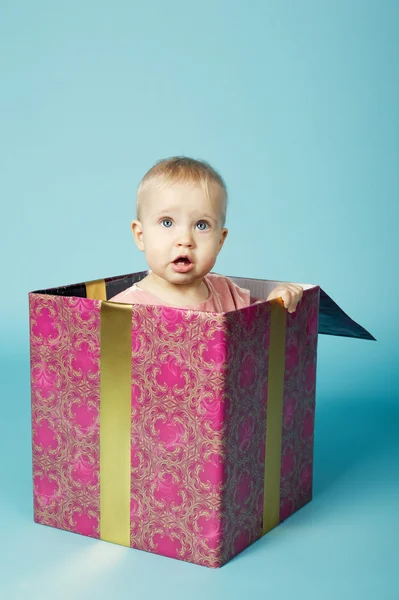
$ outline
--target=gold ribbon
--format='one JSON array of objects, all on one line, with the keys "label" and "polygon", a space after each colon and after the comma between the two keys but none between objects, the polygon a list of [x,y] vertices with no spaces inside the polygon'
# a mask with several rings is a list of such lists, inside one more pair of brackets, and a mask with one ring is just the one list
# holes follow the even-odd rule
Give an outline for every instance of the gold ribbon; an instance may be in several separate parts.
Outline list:
[{"label": "gold ribbon", "polygon": [[282,436],[282,421],[284,382],[285,360],[286,322],[286,310],[279,300],[272,300],[271,305],[270,334],[268,376],[268,386],[266,432],[266,445],[264,487],[264,500],[263,515],[262,536],[280,523],[280,480]]},{"label": "gold ribbon", "polygon": [[85,283],[86,291],[86,298],[97,300],[103,300],[103,301],[107,300],[106,293],[106,287],[104,279],[99,280],[95,280]]},{"label": "gold ribbon", "polygon": [[101,306],[100,410],[100,539],[130,547],[130,466],[131,385],[132,327],[132,305],[102,301]]},{"label": "gold ribbon", "polygon": [[[100,539],[130,547],[130,467],[131,385],[132,305],[102,301],[101,306],[100,410]],[[266,434],[266,447],[264,481],[264,497],[262,537],[280,522],[280,481],[282,434],[282,420],[285,364],[286,310],[279,300],[272,300],[271,306]],[[105,300],[105,284],[104,279],[86,283],[87,297],[99,300]]]}]

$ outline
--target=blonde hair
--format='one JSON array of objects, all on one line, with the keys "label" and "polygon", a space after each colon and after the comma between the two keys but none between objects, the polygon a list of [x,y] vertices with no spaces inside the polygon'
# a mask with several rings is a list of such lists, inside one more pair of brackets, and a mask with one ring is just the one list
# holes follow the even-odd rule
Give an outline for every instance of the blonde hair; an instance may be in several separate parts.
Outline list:
[{"label": "blonde hair", "polygon": [[212,201],[215,194],[211,194],[211,189],[219,191],[221,208],[221,226],[224,227],[226,219],[227,205],[227,187],[221,175],[207,162],[182,156],[178,156],[160,160],[145,174],[138,187],[136,205],[137,219],[140,220],[141,204],[143,193],[148,186],[155,183],[159,187],[166,185],[172,185],[176,183],[185,183],[199,185],[204,191],[208,199]]}]

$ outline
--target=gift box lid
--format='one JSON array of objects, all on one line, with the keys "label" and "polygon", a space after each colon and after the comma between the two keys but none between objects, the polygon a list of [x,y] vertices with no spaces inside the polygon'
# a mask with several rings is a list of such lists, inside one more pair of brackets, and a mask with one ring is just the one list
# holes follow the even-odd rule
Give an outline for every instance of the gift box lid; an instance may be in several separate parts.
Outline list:
[{"label": "gift box lid", "polygon": [[[350,318],[341,308],[320,286],[313,284],[298,283],[296,284],[302,286],[304,290],[319,287],[320,291],[318,333],[337,336],[358,338],[377,341],[375,337],[359,324]],[[274,287],[289,282],[285,281],[253,279],[232,276],[228,276],[232,281],[241,287],[250,289],[253,296],[260,297],[267,297]]]}]

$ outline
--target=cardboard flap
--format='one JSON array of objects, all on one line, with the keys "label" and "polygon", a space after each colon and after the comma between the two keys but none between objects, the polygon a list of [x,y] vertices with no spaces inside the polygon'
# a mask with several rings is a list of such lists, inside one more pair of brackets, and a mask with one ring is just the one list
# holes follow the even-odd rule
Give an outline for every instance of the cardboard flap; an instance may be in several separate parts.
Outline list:
[{"label": "cardboard flap", "polygon": [[360,325],[351,319],[320,287],[319,323],[319,327],[318,330],[319,334],[323,334],[357,338],[372,340],[377,341],[374,337]]},{"label": "cardboard flap", "polygon": [[[376,339],[360,325],[354,321],[320,288],[319,324],[318,333],[330,335],[349,337],[372,340]],[[249,290],[253,299],[266,299],[271,291],[278,285],[288,282],[282,281],[248,278],[229,276],[230,279],[238,285]],[[106,289],[106,297],[110,298],[142,279],[150,271],[147,270],[104,279]],[[61,296],[70,296],[87,298],[85,282],[71,285],[31,292],[37,294],[45,294]],[[313,284],[297,283],[306,289],[317,287]]]}]

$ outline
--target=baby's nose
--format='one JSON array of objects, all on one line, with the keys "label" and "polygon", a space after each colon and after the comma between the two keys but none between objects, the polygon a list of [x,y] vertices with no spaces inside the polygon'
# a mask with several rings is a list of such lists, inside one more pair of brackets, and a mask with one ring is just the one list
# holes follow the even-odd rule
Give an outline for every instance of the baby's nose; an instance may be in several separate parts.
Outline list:
[{"label": "baby's nose", "polygon": [[178,237],[178,243],[185,245],[192,245],[193,241],[193,236],[191,231],[184,231],[186,232],[182,232]]}]

